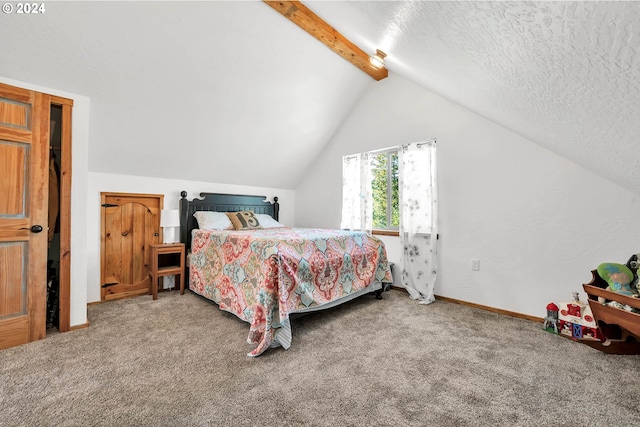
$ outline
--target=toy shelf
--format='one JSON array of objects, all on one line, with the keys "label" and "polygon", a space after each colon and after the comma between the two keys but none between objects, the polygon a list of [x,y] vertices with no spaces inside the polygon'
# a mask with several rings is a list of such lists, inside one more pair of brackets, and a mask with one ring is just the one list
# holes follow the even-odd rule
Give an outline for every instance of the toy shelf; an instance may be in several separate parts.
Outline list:
[{"label": "toy shelf", "polygon": [[591,343],[584,343],[607,353],[618,354],[640,354],[640,314],[601,303],[598,298],[603,298],[607,301],[615,301],[640,311],[640,299],[627,296],[606,290],[607,284],[598,274],[596,270],[592,270],[592,280],[587,284],[583,284],[583,288],[587,295],[592,314],[605,338],[602,342],[598,341]]}]

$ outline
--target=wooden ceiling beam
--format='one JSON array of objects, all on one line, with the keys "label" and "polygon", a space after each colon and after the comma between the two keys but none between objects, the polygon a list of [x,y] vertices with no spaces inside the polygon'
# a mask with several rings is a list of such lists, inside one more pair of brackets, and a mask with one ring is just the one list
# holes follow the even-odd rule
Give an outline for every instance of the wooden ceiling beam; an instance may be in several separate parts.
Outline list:
[{"label": "wooden ceiling beam", "polygon": [[268,5],[293,22],[314,37],[323,43],[340,56],[354,65],[378,81],[388,76],[388,71],[384,66],[378,69],[374,68],[369,61],[369,55],[345,37],[321,18],[299,1],[276,1],[262,0]]}]

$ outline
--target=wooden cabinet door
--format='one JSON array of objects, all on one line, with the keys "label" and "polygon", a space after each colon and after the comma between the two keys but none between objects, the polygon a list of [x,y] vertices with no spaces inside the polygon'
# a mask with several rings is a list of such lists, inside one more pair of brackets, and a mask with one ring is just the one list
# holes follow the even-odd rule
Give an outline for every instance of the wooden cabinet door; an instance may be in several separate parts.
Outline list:
[{"label": "wooden cabinet door", "polygon": [[46,269],[47,257],[48,151],[50,106],[51,99],[48,95],[0,84],[0,349],[17,345],[44,338],[46,334]]},{"label": "wooden cabinet door", "polygon": [[101,301],[148,293],[150,287],[149,264],[149,244],[161,243],[160,224],[160,213],[163,206],[163,195],[115,193],[101,193],[102,212],[101,249]]}]

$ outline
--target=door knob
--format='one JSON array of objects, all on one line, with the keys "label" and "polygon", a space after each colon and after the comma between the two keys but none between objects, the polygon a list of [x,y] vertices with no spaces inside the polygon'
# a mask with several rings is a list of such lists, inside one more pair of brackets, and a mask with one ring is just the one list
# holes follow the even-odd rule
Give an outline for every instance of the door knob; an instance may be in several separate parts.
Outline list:
[{"label": "door knob", "polygon": [[20,230],[29,230],[34,233],[41,233],[39,232],[43,231],[43,227],[40,225],[33,225],[32,227],[28,228],[20,228]]}]

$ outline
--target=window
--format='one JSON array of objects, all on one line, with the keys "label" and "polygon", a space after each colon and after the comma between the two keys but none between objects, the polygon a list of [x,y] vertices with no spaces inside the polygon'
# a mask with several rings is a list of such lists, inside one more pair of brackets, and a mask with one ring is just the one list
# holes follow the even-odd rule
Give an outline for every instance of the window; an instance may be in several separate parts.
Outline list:
[{"label": "window", "polygon": [[398,153],[397,149],[393,149],[382,152],[374,152],[370,154],[370,163],[372,186],[371,192],[372,200],[372,226],[373,230],[398,230],[400,217],[399,208],[398,167]]},{"label": "window", "polygon": [[342,216],[341,229],[370,231],[374,234],[394,235],[400,237],[400,243],[403,248],[402,263],[402,282],[413,299],[418,299],[423,303],[434,302],[434,287],[437,269],[438,218],[437,199],[436,147],[436,139],[415,142],[388,149],[343,156]]},{"label": "window", "polygon": [[343,199],[341,228],[356,230],[372,230],[385,234],[390,233],[396,235],[399,229],[400,216],[399,195],[399,166],[398,147],[351,155],[343,157]]}]

